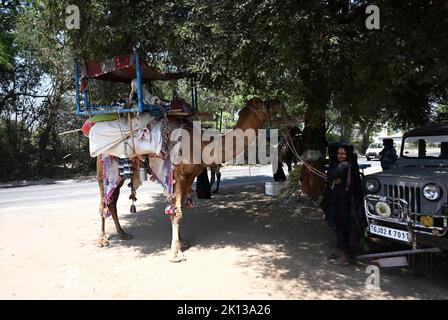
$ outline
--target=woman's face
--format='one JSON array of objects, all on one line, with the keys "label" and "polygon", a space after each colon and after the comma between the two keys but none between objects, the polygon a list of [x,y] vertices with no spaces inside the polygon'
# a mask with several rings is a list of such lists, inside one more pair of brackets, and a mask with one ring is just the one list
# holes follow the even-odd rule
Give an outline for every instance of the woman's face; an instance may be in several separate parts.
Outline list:
[{"label": "woman's face", "polygon": [[345,161],[347,160],[347,156],[346,152],[344,148],[339,148],[337,152],[337,160],[340,162]]}]

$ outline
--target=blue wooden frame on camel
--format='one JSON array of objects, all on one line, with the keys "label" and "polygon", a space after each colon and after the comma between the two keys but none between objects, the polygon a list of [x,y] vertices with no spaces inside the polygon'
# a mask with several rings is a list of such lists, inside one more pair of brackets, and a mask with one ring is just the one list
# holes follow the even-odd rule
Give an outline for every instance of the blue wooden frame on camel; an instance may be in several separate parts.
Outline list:
[{"label": "blue wooden frame on camel", "polygon": [[[194,75],[182,73],[164,73],[155,68],[148,66],[141,58],[139,49],[135,49],[135,54],[120,56],[102,62],[94,61],[90,61],[85,63],[82,76],[80,76],[80,69],[78,59],[75,59],[74,68],[74,75],[76,95],[76,116],[87,116],[99,114],[126,113],[140,113],[144,111],[148,111],[155,115],[160,116],[168,111],[164,107],[157,105],[143,104],[142,82],[148,82],[151,89],[153,80],[169,81],[189,78],[191,86],[192,112],[197,111],[198,100],[197,85]],[[136,106],[124,107],[115,105],[99,106],[89,102],[88,80],[90,79],[126,83],[130,83],[136,78],[137,80],[137,88],[138,102]],[[80,104],[83,97],[84,105]]]}]

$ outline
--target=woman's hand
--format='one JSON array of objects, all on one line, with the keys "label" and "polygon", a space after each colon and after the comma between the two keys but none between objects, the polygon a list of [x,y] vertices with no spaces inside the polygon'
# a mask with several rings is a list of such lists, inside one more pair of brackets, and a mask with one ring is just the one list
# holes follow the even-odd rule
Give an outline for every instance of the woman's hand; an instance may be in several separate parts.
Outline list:
[{"label": "woman's hand", "polygon": [[333,180],[331,184],[331,189],[334,189],[334,186],[340,183],[341,183],[341,178],[337,178]]}]

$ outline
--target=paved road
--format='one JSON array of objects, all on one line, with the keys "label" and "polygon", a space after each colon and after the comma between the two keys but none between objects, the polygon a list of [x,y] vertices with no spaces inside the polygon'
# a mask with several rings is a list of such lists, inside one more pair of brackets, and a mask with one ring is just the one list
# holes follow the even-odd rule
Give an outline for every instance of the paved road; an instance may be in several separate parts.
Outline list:
[{"label": "paved road", "polygon": [[364,157],[359,160],[359,164],[366,164],[371,166],[371,167],[366,169],[364,173],[367,175],[382,171],[381,165],[380,161],[374,160],[376,161],[367,161]]},{"label": "paved road", "polygon": [[[92,179],[90,180],[70,180],[49,182],[45,184],[0,189],[0,209],[23,207],[30,207],[48,204],[54,204],[72,201],[76,201],[78,199],[89,200],[98,198],[98,185],[96,181]],[[270,166],[252,166],[250,167],[227,167],[222,169],[222,181],[221,186],[236,184],[246,184],[267,181],[271,178],[271,170]],[[138,193],[151,193],[158,192],[162,190],[161,186],[157,183],[145,181]]]},{"label": "paved road", "polygon": [[[96,181],[92,179],[90,180],[75,180],[55,181],[37,185],[6,188],[0,189],[0,209],[5,209],[13,207],[30,207],[53,203],[55,204],[67,201],[75,201],[78,199],[89,200],[98,198],[98,186]],[[221,186],[241,184],[250,184],[272,180],[272,170],[270,166],[246,166],[238,167],[230,166],[222,168],[222,179]],[[160,185],[156,183],[147,181],[143,185],[139,192],[148,193],[158,192],[162,190]],[[369,169],[367,173],[379,170],[379,161],[359,161],[363,164],[371,164],[373,168]]]}]

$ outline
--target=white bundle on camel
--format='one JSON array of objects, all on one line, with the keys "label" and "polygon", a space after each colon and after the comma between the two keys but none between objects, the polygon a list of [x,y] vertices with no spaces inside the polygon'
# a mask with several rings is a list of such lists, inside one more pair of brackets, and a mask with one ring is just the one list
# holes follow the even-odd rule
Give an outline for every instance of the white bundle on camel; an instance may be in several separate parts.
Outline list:
[{"label": "white bundle on camel", "polygon": [[101,154],[106,154],[122,158],[131,158],[140,155],[146,155],[151,154],[157,156],[160,154],[162,147],[162,123],[159,121],[155,121],[155,117],[148,112],[144,112],[135,117],[131,120],[133,129],[134,139],[132,139],[129,124],[124,118],[113,121],[108,121],[96,123],[91,129],[89,133],[89,147],[91,156],[95,157]]},{"label": "white bundle on camel", "polygon": [[[122,158],[132,158],[139,155],[148,155],[159,156],[163,145],[162,133],[163,125],[163,121],[155,121],[155,117],[146,111],[131,120],[132,124],[133,138],[131,134],[131,130],[129,123],[126,119],[121,119],[96,123],[90,130],[89,135],[90,144],[89,145],[91,157],[95,157],[101,154],[105,154]],[[159,97],[151,94],[146,88],[142,86],[142,99],[144,104],[153,105],[167,105]],[[130,101],[132,101],[137,93],[138,87],[137,79],[134,79],[131,83]]]}]

